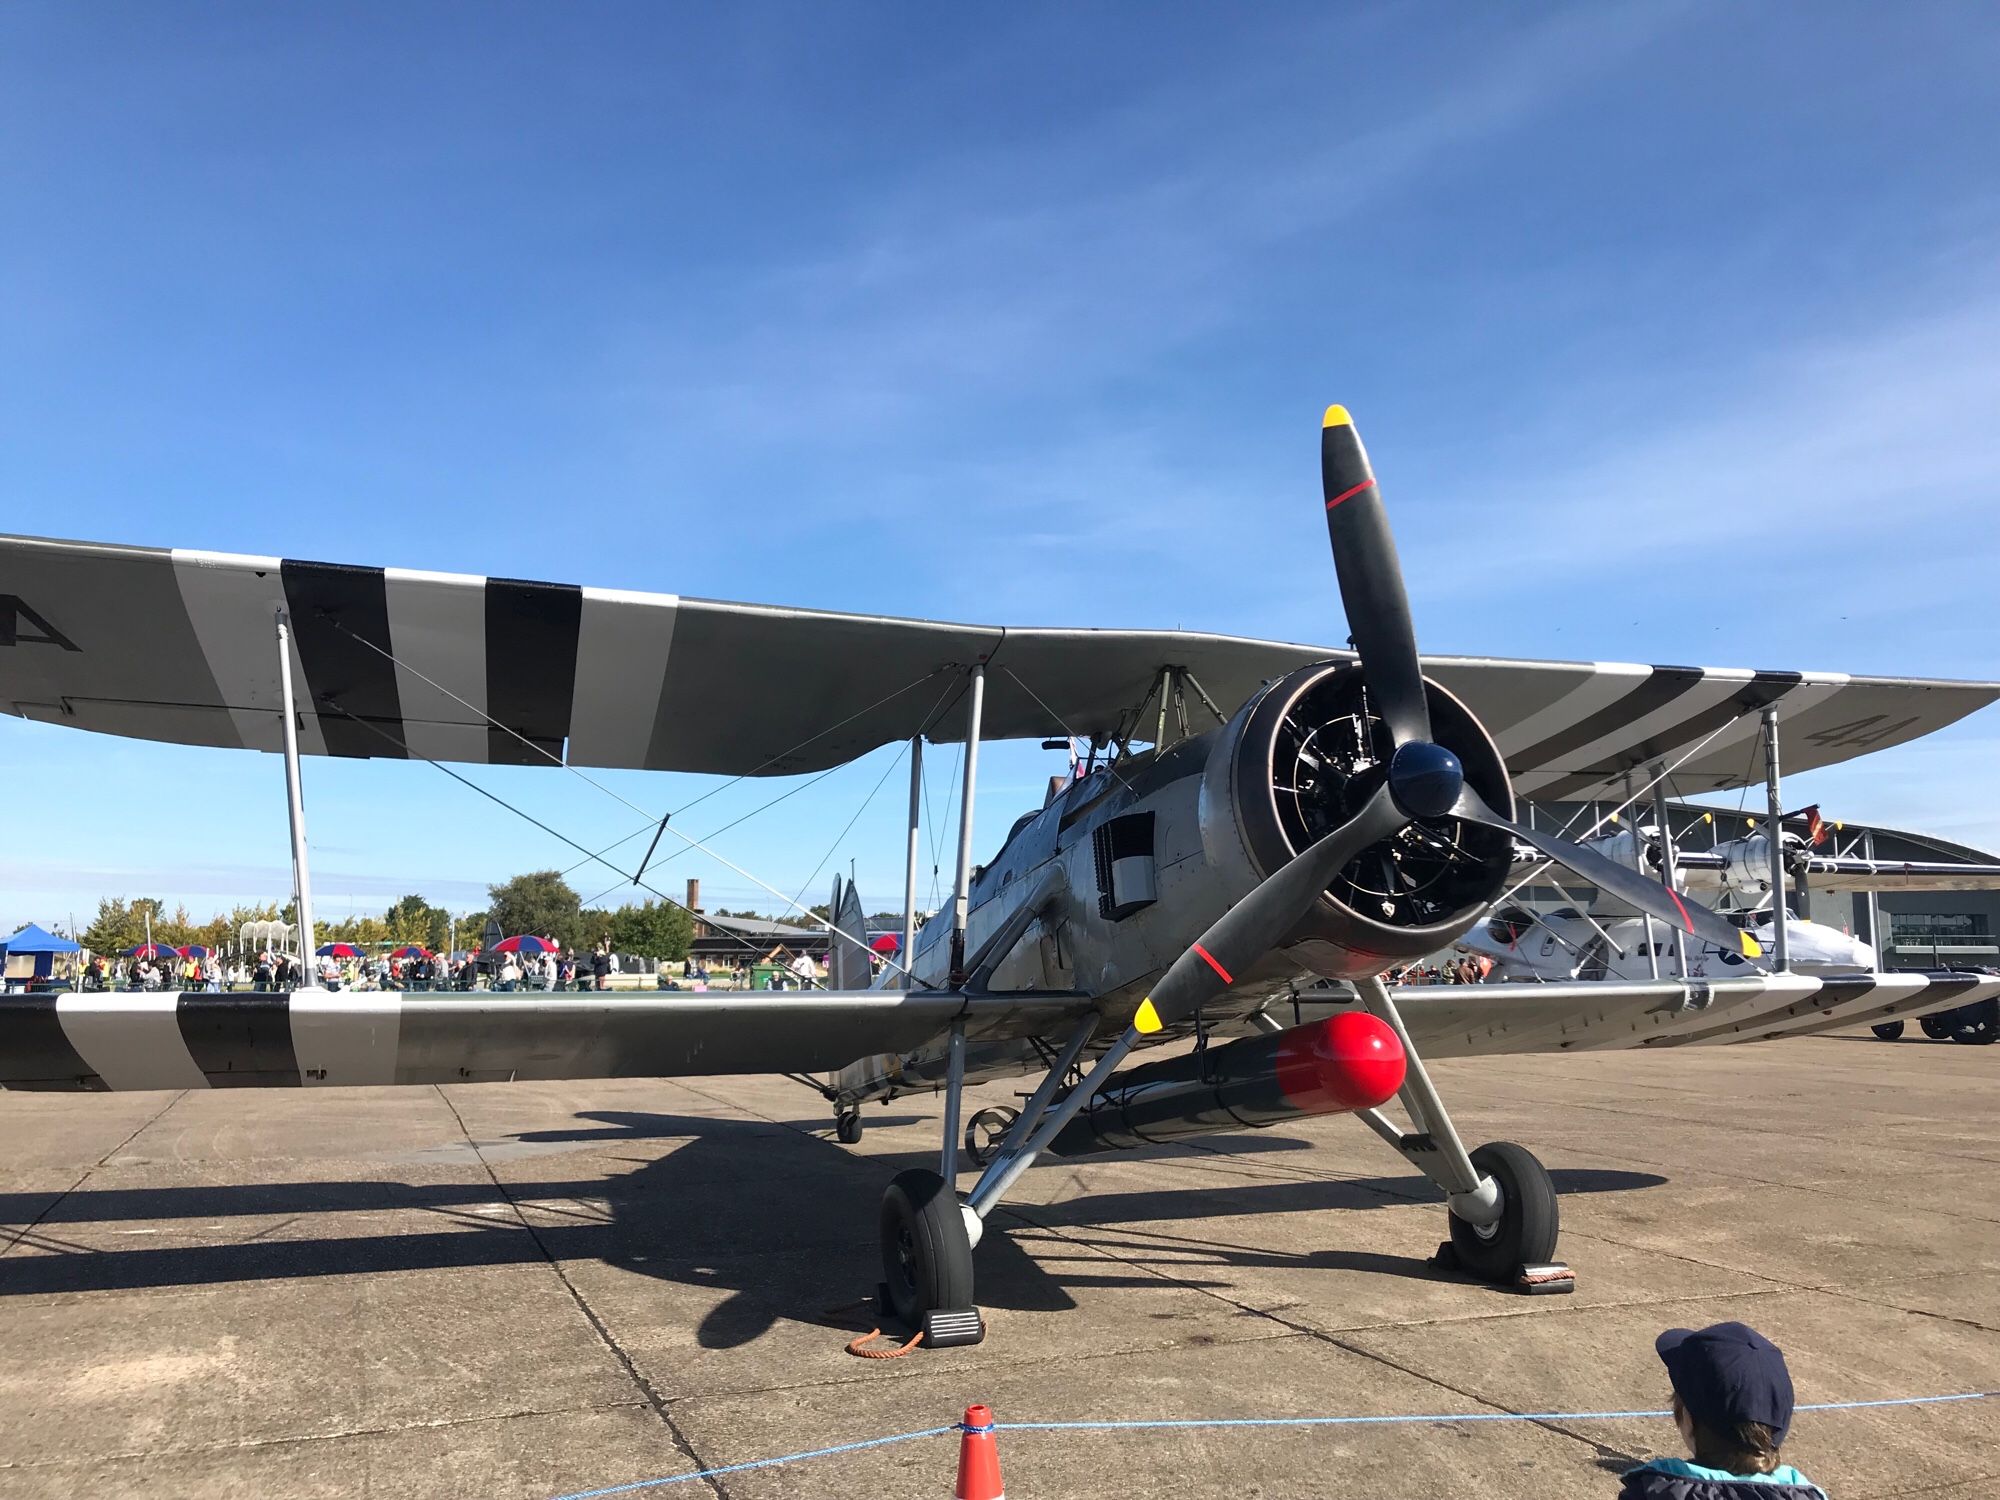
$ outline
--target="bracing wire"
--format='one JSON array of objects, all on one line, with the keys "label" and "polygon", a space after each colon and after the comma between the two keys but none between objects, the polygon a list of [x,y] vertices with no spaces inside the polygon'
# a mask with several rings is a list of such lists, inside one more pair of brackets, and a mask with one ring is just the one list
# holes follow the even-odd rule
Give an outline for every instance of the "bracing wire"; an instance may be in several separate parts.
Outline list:
[{"label": "bracing wire", "polygon": [[[661,826],[689,847],[700,851],[780,900],[788,902],[788,909],[831,931],[836,931],[833,925],[814,913],[800,908],[780,891],[708,847],[702,842],[671,826],[671,822],[663,819],[556,755],[548,749],[432,679],[414,667],[402,662],[394,653],[350,629],[343,623],[322,611],[319,616],[329,624],[397,666],[406,670],[502,731],[527,746],[538,755],[646,818],[648,827]],[[378,726],[349,712],[329,698],[323,700],[354,722],[362,724],[409,755],[407,745],[402,739],[383,730]],[[938,668],[884,696],[873,707],[879,706],[940,674],[945,668]],[[580,844],[561,835],[553,835],[616,873],[617,868]],[[650,891],[677,906],[684,906],[651,886],[632,881],[634,885]],[[448,771],[454,777],[490,797],[494,795],[469,780]],[[830,732],[836,725],[817,732],[801,744],[808,744]],[[908,973],[902,964],[885,958],[885,963],[901,972]],[[864,707],[839,723],[845,723],[871,710]],[[427,757],[416,756],[441,769],[447,769],[438,762]],[[772,764],[782,756],[775,756],[767,759],[760,767]],[[546,831],[555,833],[537,820],[528,818]],[[518,812],[502,799],[493,798],[503,806]]]},{"label": "bracing wire", "polygon": [[[670,905],[698,917],[684,902],[633,875],[622,871],[608,860],[591,852],[583,845],[441,762],[424,756],[412,755],[408,758],[421,760],[506,810],[512,812],[622,878],[613,891],[628,886],[646,891]],[[722,865],[787,903],[787,907],[832,932],[838,932],[833,924],[791,901],[785,894],[689,836],[670,829],[685,842],[698,848]],[[347,710],[329,697],[322,701],[346,718],[409,753],[403,741],[380,726]],[[902,964],[883,955],[884,963],[907,975],[910,971]],[[756,948],[748,939],[739,939],[747,948]]]},{"label": "bracing wire", "polygon": [[942,818],[934,823],[932,829],[932,850],[933,866],[930,904],[933,910],[938,909],[941,889],[942,829],[950,819],[962,781],[961,771],[964,747],[961,743],[955,750],[953,769]]},{"label": "bracing wire", "polygon": [[[1633,805],[1650,790],[1667,778],[1734,722],[1730,720],[1712,730],[1670,764],[1664,766],[1659,772],[1606,814],[1599,818],[1577,838],[1578,843],[1587,840]],[[1551,861],[1539,858],[1526,874],[1495,898],[1494,905],[1504,902],[1524,887],[1538,879]],[[1564,836],[1586,809],[1580,808],[1564,824],[1558,836]]]},{"label": "bracing wire", "polygon": [[841,844],[872,803],[891,773],[900,765],[907,750],[907,741],[903,749],[890,762],[848,822],[834,840],[813,870],[806,878],[801,887],[798,900],[802,900],[829,861],[838,850]]}]

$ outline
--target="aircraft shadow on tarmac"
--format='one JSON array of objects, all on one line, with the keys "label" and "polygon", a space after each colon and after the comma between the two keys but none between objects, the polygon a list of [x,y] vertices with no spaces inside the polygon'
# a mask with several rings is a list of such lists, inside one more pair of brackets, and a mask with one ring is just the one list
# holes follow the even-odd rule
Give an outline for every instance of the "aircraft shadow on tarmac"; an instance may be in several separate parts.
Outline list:
[{"label": "aircraft shadow on tarmac", "polygon": [[[28,1227],[0,1258],[0,1296],[153,1288],[510,1264],[601,1262],[624,1271],[729,1295],[703,1298],[696,1339],[706,1348],[731,1348],[759,1337],[781,1318],[848,1328],[877,1280],[876,1205],[890,1175],[909,1166],[935,1166],[933,1152],[857,1155],[822,1135],[775,1122],[606,1111],[579,1115],[580,1126],[481,1141],[479,1162],[499,1176],[430,1183],[375,1179],[93,1189],[64,1194],[0,1193],[0,1224]],[[1080,1195],[1052,1205],[1020,1204],[979,1249],[979,1299],[986,1307],[1027,1311],[1072,1308],[1074,1287],[1201,1285],[1201,1269],[1276,1265],[1356,1269],[1426,1279],[1440,1276],[1423,1259],[1338,1248],[1339,1214],[1327,1217],[1329,1247],[1298,1254],[1200,1237],[1199,1221],[1264,1214],[1367,1209],[1440,1200],[1423,1177],[1278,1178],[1204,1186],[1196,1171],[1184,1187]],[[1552,1174],[1561,1193],[1634,1191],[1665,1184],[1653,1173],[1556,1170]],[[343,1223],[341,1235],[300,1235],[315,1217],[387,1214],[435,1214],[448,1227]],[[183,1242],[106,1250],[87,1225],[160,1221],[160,1237]],[[590,1153],[603,1172],[537,1180],[529,1164],[572,1156],[563,1146]],[[222,1219],[270,1218],[244,1238],[218,1242]],[[1262,1134],[1229,1143],[1288,1151],[1306,1144]],[[681,1143],[666,1151],[620,1149],[668,1139]]]}]

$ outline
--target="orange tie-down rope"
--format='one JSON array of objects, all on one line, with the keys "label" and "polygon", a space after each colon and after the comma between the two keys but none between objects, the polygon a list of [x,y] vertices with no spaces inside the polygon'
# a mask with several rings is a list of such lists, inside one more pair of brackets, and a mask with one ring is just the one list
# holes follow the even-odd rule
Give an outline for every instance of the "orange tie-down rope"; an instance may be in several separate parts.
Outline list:
[{"label": "orange tie-down rope", "polygon": [[[900,1357],[912,1351],[922,1340],[923,1334],[921,1329],[898,1348],[870,1348],[866,1346],[882,1335],[882,1329],[875,1327],[845,1344],[846,1352],[854,1356],[867,1359],[890,1359]],[[860,1308],[874,1305],[876,1297],[864,1297],[849,1303],[825,1309],[825,1314],[830,1317],[848,1313]]]},{"label": "orange tie-down rope", "polygon": [[848,1342],[845,1347],[848,1354],[865,1359],[892,1359],[908,1354],[920,1343],[924,1335],[921,1329],[906,1342],[895,1348],[874,1348],[864,1347],[882,1334],[879,1327]]}]

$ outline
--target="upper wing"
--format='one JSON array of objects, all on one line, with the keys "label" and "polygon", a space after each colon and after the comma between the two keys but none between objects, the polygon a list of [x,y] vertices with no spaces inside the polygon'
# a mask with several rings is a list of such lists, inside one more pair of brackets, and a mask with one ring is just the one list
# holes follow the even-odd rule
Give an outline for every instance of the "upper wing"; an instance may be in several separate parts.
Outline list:
[{"label": "upper wing", "polygon": [[[940,742],[963,736],[962,669],[988,663],[983,734],[997,739],[1122,732],[1166,665],[1185,669],[1226,713],[1264,682],[1306,662],[1348,655],[1330,648],[1186,632],[1009,628],[780,608],[516,580],[22,538],[0,538],[0,706],[31,718],[142,738],[275,751],[280,745],[274,610],[289,610],[301,696],[301,747],[309,753],[531,764],[559,758],[576,765],[775,775],[822,769],[921,732]],[[1736,786],[1761,774],[1755,709],[1777,700],[1786,719],[1786,769],[1810,769],[1928,733],[2000,698],[2000,685],[1616,664],[1425,658],[1425,669],[1465,700],[1495,736],[1522,793],[1545,799],[1578,795],[1707,741],[1674,775],[1682,793]]]},{"label": "upper wing", "polygon": [[126,992],[0,995],[0,1088],[63,1090],[398,1084],[833,1071],[864,1055],[914,1051],[962,1017],[972,1041],[1022,1036],[1060,1027],[1089,1008],[1082,996],[1029,994],[978,998],[943,992],[792,992],[775,995],[673,993],[647,997],[509,996],[483,999],[388,992],[193,994]]}]

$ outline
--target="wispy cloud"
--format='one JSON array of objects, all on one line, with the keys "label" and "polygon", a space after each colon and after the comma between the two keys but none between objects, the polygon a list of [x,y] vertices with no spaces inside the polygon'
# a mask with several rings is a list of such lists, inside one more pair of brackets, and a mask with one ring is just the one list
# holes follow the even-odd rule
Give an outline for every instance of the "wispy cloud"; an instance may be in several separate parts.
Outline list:
[{"label": "wispy cloud", "polygon": [[[1473,601],[1529,604],[1539,589],[1568,579],[1581,615],[1599,614],[1613,633],[1636,624],[1663,644],[1698,644],[1708,661],[1804,652],[1812,659],[1784,664],[1931,675],[1993,676],[2000,672],[1989,615],[1992,581],[2000,572],[2000,532],[1983,522],[2000,488],[2000,280],[1987,271],[1965,283],[1963,259],[1953,255],[1954,281],[1923,287],[1894,305],[1861,308],[1843,328],[1747,351],[1739,364],[1691,387],[1682,371],[1661,370],[1585,397],[1560,430],[1519,434],[1520,450],[1421,510],[1412,529],[1433,537],[1473,536],[1484,586]],[[1796,599],[1796,633],[1782,643],[1753,635],[1776,596]],[[1462,577],[1415,576],[1418,603],[1466,607]],[[1619,406],[1630,418],[1588,433],[1567,424]]]},{"label": "wispy cloud", "polygon": [[[695,341],[655,325],[637,324],[608,356],[607,377],[627,394],[635,422],[691,442],[873,443],[955,408],[960,421],[992,396],[1039,395],[1091,386],[1203,337],[1259,291],[1255,265],[1267,246],[1326,233],[1328,295],[1341,284],[1339,234],[1362,233],[1370,203],[1411,184],[1467,143],[1492,141],[1653,40],[1688,7],[1584,7],[1481,43],[1475,32],[1438,57],[1423,92],[1401,98],[1374,92],[1351,64],[1371,43],[1351,14],[1328,18],[1243,72],[1218,74],[1200,97],[1181,78],[1170,91],[1131,103],[1071,144],[1039,138],[1012,156],[935,159],[869,204],[845,241],[732,279],[718,322]],[[922,512],[937,504],[937,490],[899,484],[886,473],[874,501],[886,514]]]}]

